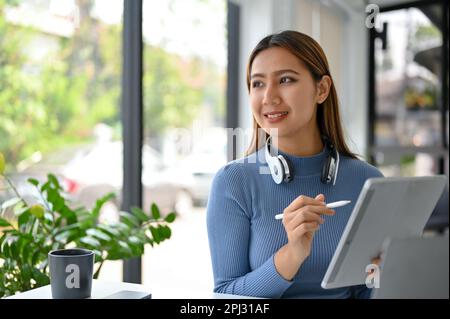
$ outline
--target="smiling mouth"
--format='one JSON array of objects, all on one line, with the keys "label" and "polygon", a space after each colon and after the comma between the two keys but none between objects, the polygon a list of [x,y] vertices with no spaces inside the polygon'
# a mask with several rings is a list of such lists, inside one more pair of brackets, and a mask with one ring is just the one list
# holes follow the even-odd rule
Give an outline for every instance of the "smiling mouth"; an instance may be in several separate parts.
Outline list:
[{"label": "smiling mouth", "polygon": [[270,119],[274,119],[279,118],[288,114],[288,112],[275,112],[277,113],[272,113],[264,114],[265,117]]}]

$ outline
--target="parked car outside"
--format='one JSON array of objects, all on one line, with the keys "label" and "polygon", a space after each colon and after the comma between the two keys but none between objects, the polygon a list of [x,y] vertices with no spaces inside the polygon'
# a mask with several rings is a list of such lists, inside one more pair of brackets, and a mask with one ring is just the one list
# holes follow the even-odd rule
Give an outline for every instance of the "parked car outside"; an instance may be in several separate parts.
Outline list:
[{"label": "parked car outside", "polygon": [[[36,188],[26,181],[30,178],[34,178],[40,182],[46,181],[48,172],[54,174],[62,184],[63,188],[66,188],[62,171],[65,165],[70,161],[78,157],[82,157],[91,150],[92,145],[88,144],[67,146],[63,149],[44,155],[39,152],[37,152],[25,160],[21,161],[17,166],[15,172],[7,172],[7,176],[15,186],[19,194],[30,204],[40,202],[40,198],[39,193]],[[4,179],[0,179],[0,204],[16,196],[13,190],[9,187]],[[13,219],[14,215],[10,209],[5,212],[6,217]]]},{"label": "parked car outside", "polygon": [[[17,186],[19,193],[30,200],[36,199],[38,194],[32,186],[25,181],[30,177],[44,181],[48,172],[55,173],[67,193],[74,203],[90,208],[94,206],[96,199],[112,191],[117,194],[116,200],[106,204],[101,213],[102,218],[113,220],[117,219],[121,203],[121,197],[123,173],[122,141],[115,141],[84,145],[59,151],[44,157],[21,171],[11,175],[11,179]],[[180,174],[179,170],[165,166],[159,153],[145,144],[143,150],[143,162],[142,176],[143,190],[143,207],[145,211],[150,211],[151,202],[155,202],[161,210],[163,215],[175,210],[180,215],[188,214],[192,209],[193,203],[188,184],[192,184],[192,177],[188,172]],[[10,191],[7,196],[14,197]]]},{"label": "parked car outside", "polygon": [[[123,154],[121,141],[100,143],[83,157],[70,162],[63,170],[62,174],[69,187],[68,192],[73,195],[75,200],[90,207],[94,205],[97,198],[103,194],[113,191],[119,195],[115,209],[119,211],[123,174]],[[156,203],[165,215],[174,209],[180,215],[188,214],[192,208],[192,198],[188,188],[191,178],[188,173],[180,175],[174,168],[168,167],[161,161],[161,156],[158,152],[147,145],[143,145],[142,162],[143,206],[145,211],[149,211],[152,202]]]}]

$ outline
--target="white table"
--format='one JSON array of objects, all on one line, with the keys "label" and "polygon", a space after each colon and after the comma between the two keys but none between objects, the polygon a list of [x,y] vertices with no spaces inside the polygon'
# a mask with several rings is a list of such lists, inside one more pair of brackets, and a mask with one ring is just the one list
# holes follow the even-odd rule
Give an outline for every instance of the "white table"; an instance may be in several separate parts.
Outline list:
[{"label": "white table", "polygon": [[[179,288],[167,287],[154,287],[136,284],[121,282],[104,282],[106,281],[93,280],[91,299],[101,299],[123,290],[148,292],[152,294],[152,299],[259,299],[251,297],[227,294],[214,293],[210,291],[203,292],[203,291],[188,290]],[[8,297],[8,299],[52,299],[50,285],[49,285],[34,289]]]}]

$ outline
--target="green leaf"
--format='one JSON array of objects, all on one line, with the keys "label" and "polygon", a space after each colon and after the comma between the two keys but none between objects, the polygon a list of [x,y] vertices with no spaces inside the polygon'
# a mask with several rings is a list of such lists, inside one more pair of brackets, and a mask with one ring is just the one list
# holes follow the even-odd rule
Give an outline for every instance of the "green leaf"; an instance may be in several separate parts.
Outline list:
[{"label": "green leaf", "polygon": [[49,182],[54,185],[56,189],[61,190],[63,189],[61,187],[58,180],[54,174],[47,174]]},{"label": "green leaf", "polygon": [[131,214],[127,212],[121,211],[119,214],[121,221],[126,224],[132,228],[138,227],[140,226],[140,222],[136,217]]},{"label": "green leaf", "polygon": [[158,244],[159,244],[160,240],[160,237],[159,232],[156,227],[150,226],[149,228],[151,232],[153,239],[154,242]]},{"label": "green leaf", "polygon": [[136,236],[130,236],[128,239],[129,242],[133,244],[142,244],[142,241]]},{"label": "green leaf", "polygon": [[56,235],[62,232],[70,230],[77,229],[80,227],[80,223],[73,223],[59,228],[55,228],[52,232],[53,235]]},{"label": "green leaf", "polygon": [[11,258],[11,255],[9,245],[7,241],[5,239],[0,246],[0,254],[1,254],[7,259]]},{"label": "green leaf", "polygon": [[120,235],[127,236],[131,235],[130,234],[130,230],[135,228],[135,226],[131,227],[127,224],[123,222],[119,222],[114,224],[116,228],[120,233]]},{"label": "green leaf", "polygon": [[45,211],[44,207],[43,206],[39,204],[34,204],[36,205],[31,206],[30,211],[30,213],[37,217],[38,219],[42,219],[44,217]]},{"label": "green leaf", "polygon": [[112,240],[110,239],[112,238],[103,232],[99,230],[92,228],[90,229],[89,229],[85,232],[89,235],[95,237],[101,240],[108,241]]},{"label": "green leaf", "polygon": [[21,204],[20,205],[16,205],[14,209],[14,214],[15,216],[19,216],[30,209],[28,208],[30,207],[24,206]]},{"label": "green leaf", "polygon": [[68,238],[67,239],[67,243],[69,243],[73,241],[77,241],[83,234],[78,229],[74,229],[70,231],[70,234]]},{"label": "green leaf", "polygon": [[101,248],[101,244],[100,243],[97,239],[90,237],[84,237],[80,239],[80,242],[85,244],[99,249]]},{"label": "green leaf", "polygon": [[27,264],[26,263],[22,265],[21,270],[22,276],[24,281],[28,283],[29,283],[30,280],[32,276],[32,272],[31,267]]},{"label": "green leaf", "polygon": [[12,227],[12,225],[5,219],[0,217],[0,227]]},{"label": "green leaf", "polygon": [[161,215],[160,212],[159,208],[158,207],[155,203],[152,203],[151,208],[152,215],[154,219],[159,219]]},{"label": "green leaf", "polygon": [[29,221],[31,216],[29,211],[25,211],[25,212],[21,214],[18,218],[18,222],[19,230],[22,231],[26,231],[27,227],[30,223],[31,224]]},{"label": "green leaf", "polygon": [[95,257],[95,262],[99,262],[99,261],[103,260],[102,252],[99,250],[95,249],[93,250]]},{"label": "green leaf", "polygon": [[35,238],[29,234],[20,232],[17,232],[17,235],[22,238],[23,238],[28,241],[33,242],[35,241]]},{"label": "green leaf", "polygon": [[119,240],[118,243],[119,245],[126,255],[130,256],[132,255],[132,251],[127,243],[123,241]]},{"label": "green leaf", "polygon": [[31,264],[34,265],[38,264],[38,263],[40,260],[41,252],[40,250],[36,250],[33,254],[32,257]]},{"label": "green leaf", "polygon": [[19,259],[19,250],[18,242],[19,238],[17,236],[14,236],[10,237],[10,244],[9,242],[11,257],[12,259],[17,260]]},{"label": "green leaf", "polygon": [[172,212],[170,213],[166,216],[164,220],[169,223],[172,223],[176,218],[176,213],[174,212]]},{"label": "green leaf", "polygon": [[139,243],[134,243],[128,242],[129,247],[131,248],[132,254],[134,256],[140,256],[144,251],[144,245]]},{"label": "green leaf", "polygon": [[171,236],[171,230],[168,226],[164,225],[162,227],[165,239],[169,239]]},{"label": "green leaf", "polygon": [[3,202],[2,206],[2,210],[6,210],[6,209],[15,205],[20,202],[21,202],[21,199],[17,197],[14,197],[10,199],[4,202]]},{"label": "green leaf", "polygon": [[110,260],[116,260],[123,259],[125,256],[124,257],[121,251],[120,252],[120,247],[117,245],[115,245],[108,251],[108,255],[107,259]]},{"label": "green leaf", "polygon": [[103,224],[100,224],[96,226],[98,229],[113,237],[118,237],[120,236],[120,232],[118,230],[111,226]]},{"label": "green leaf", "polygon": [[28,258],[29,260],[30,251],[30,247],[26,246],[24,246],[22,250],[22,259],[24,263],[28,263],[29,262]]},{"label": "green leaf", "polygon": [[36,268],[32,268],[32,271],[33,277],[39,286],[44,286],[49,284],[50,282],[49,277],[38,269]]},{"label": "green leaf", "polygon": [[47,212],[45,212],[44,215],[44,219],[46,223],[51,225],[52,223],[53,225],[53,215],[51,213]]},{"label": "green leaf", "polygon": [[17,242],[18,255],[23,264],[25,261],[23,253],[24,248],[28,246],[30,246],[30,239],[28,235],[26,234],[19,234],[19,238]]},{"label": "green leaf", "polygon": [[15,229],[10,229],[12,228],[6,229],[4,227],[1,231],[1,233],[6,234],[16,235],[20,233]]},{"label": "green leaf", "polygon": [[61,210],[60,208],[60,213],[67,219],[67,223],[70,224],[77,222],[77,215],[66,205],[65,200],[62,196],[61,198],[62,204]]},{"label": "green leaf", "polygon": [[147,244],[148,242],[153,248],[154,242],[153,238],[149,237],[151,236],[146,235],[147,240]]},{"label": "green leaf", "polygon": [[45,182],[41,187],[41,192],[47,191],[49,190],[51,186],[49,181]]},{"label": "green leaf", "polygon": [[40,225],[39,220],[35,219],[31,229],[31,234],[32,236],[36,236],[42,232],[41,226]]},{"label": "green leaf", "polygon": [[57,240],[59,242],[67,241],[69,237],[76,233],[77,231],[72,229],[71,230],[67,230],[59,233],[59,234],[55,236],[55,240]]},{"label": "green leaf", "polygon": [[61,196],[56,189],[49,189],[47,192],[47,198],[49,202],[53,205],[53,211],[61,211],[62,214],[66,217],[62,211],[60,210],[64,207],[65,203],[64,199]]},{"label": "green leaf", "polygon": [[146,214],[145,213],[141,208],[137,207],[131,207],[131,211],[141,222],[145,222],[149,220],[149,216]]},{"label": "green leaf", "polygon": [[86,218],[82,220],[80,220],[80,229],[86,229],[90,228],[95,225],[94,224],[93,220],[90,218]]},{"label": "green leaf", "polygon": [[28,179],[27,181],[31,184],[37,187],[39,184],[38,180],[37,180],[33,178],[28,178]]},{"label": "green leaf", "polygon": [[116,198],[116,194],[114,193],[109,193],[104,196],[96,201],[96,204],[93,210],[92,211],[92,215],[96,218],[98,218],[99,214],[101,209],[104,204],[112,199]]}]

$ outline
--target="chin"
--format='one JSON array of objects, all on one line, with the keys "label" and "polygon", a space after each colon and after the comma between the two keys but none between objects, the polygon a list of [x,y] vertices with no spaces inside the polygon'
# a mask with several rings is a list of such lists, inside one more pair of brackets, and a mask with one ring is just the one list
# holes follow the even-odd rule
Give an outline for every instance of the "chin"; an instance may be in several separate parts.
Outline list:
[{"label": "chin", "polygon": [[284,137],[289,136],[289,133],[287,129],[282,127],[267,127],[264,129],[269,135],[283,138]]}]

